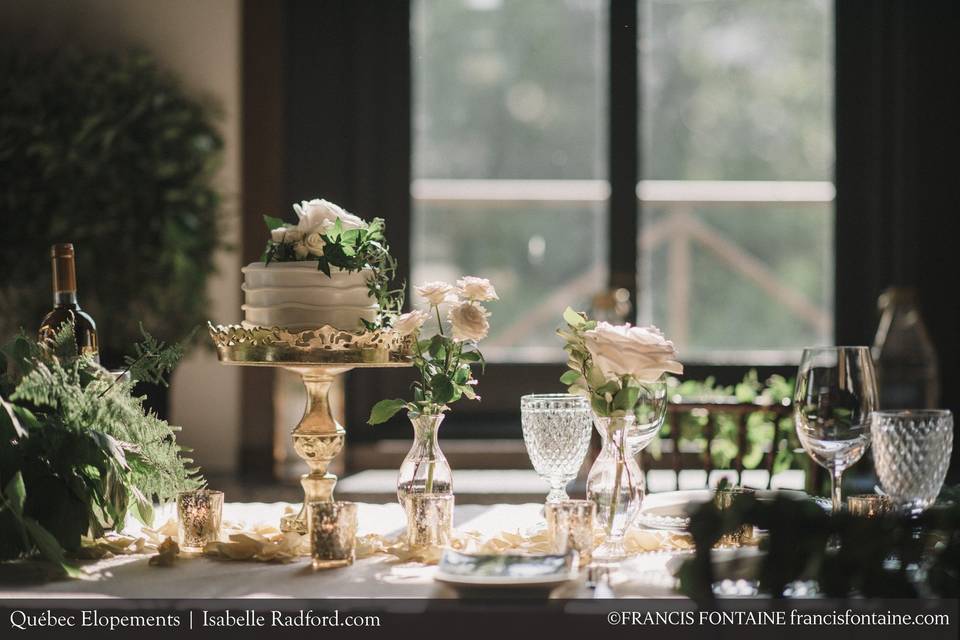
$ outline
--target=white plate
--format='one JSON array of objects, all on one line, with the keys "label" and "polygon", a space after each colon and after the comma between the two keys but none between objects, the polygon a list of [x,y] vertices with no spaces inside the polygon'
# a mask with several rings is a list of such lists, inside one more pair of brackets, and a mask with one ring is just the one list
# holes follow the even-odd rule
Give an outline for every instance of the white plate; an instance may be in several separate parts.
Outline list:
[{"label": "white plate", "polygon": [[[645,496],[640,512],[637,518],[637,524],[649,529],[680,531],[686,531],[689,527],[689,513],[699,505],[711,501],[714,492],[707,489],[653,493]],[[759,500],[771,500],[778,495],[783,495],[798,500],[809,499],[808,495],[800,490],[756,490],[756,495]]]},{"label": "white plate", "polygon": [[457,587],[484,588],[550,589],[576,578],[575,554],[563,556],[559,555],[485,554],[465,554],[449,549],[444,551],[434,579]]}]

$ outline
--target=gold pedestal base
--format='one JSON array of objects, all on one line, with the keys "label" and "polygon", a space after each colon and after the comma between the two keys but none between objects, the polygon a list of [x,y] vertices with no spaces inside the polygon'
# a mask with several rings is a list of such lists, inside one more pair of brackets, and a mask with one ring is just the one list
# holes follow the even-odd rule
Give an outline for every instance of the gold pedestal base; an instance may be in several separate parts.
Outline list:
[{"label": "gold pedestal base", "polygon": [[210,334],[217,346],[218,356],[221,362],[238,365],[279,367],[298,373],[306,389],[306,405],[304,415],[291,433],[296,454],[309,466],[309,472],[300,478],[304,493],[304,502],[298,515],[283,516],[280,529],[286,532],[307,533],[306,505],[310,502],[332,501],[337,477],[326,469],[342,450],[345,442],[345,430],[334,418],[330,409],[328,394],[335,377],[356,368],[410,367],[411,338],[394,334],[389,330],[351,332],[328,327],[294,333],[274,328],[210,325]]}]

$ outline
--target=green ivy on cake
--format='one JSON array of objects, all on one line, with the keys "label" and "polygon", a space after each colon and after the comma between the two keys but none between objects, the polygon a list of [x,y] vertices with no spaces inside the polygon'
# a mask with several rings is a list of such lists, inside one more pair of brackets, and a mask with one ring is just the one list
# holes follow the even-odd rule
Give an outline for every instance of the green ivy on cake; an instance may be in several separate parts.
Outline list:
[{"label": "green ivy on cake", "polygon": [[403,307],[404,287],[393,287],[397,267],[396,260],[391,256],[385,234],[385,221],[378,217],[368,222],[348,212],[338,205],[323,199],[315,199],[292,205],[299,219],[296,225],[285,223],[282,219],[265,215],[264,220],[271,233],[262,259],[268,265],[272,262],[316,261],[318,270],[330,276],[332,266],[347,272],[371,271],[366,283],[371,297],[376,300],[380,310],[376,321],[362,320],[368,331],[390,326]]}]

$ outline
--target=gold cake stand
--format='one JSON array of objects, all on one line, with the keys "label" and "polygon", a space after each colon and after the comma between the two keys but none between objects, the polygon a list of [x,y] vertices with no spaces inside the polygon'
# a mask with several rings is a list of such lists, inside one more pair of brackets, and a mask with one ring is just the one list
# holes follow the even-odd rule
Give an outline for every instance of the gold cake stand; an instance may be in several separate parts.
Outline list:
[{"label": "gold cake stand", "polygon": [[296,454],[309,466],[309,473],[302,475],[301,480],[305,498],[299,514],[282,517],[280,530],[307,533],[306,504],[315,501],[332,501],[337,476],[326,471],[330,464],[343,449],[346,431],[334,418],[330,409],[328,394],[335,377],[355,368],[411,367],[412,338],[400,336],[389,330],[351,332],[328,326],[300,332],[292,332],[276,328],[214,325],[209,322],[209,331],[217,349],[219,360],[225,364],[284,368],[300,375],[307,397],[304,415],[291,433]]}]

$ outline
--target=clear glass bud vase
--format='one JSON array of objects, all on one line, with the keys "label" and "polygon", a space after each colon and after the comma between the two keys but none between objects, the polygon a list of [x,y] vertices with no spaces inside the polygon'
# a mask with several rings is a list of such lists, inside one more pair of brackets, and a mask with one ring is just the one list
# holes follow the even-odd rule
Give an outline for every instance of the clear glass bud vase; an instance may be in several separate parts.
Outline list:
[{"label": "clear glass bud vase", "polygon": [[403,506],[405,497],[414,494],[452,494],[452,471],[438,444],[438,433],[439,427],[445,416],[441,414],[433,415],[422,414],[409,416],[414,430],[414,441],[399,470],[397,484],[397,494],[399,502]]},{"label": "clear glass bud vase", "polygon": [[596,504],[596,518],[604,534],[604,542],[593,553],[594,564],[610,564],[620,561],[627,555],[623,542],[624,535],[638,514],[645,492],[645,480],[631,449],[629,436],[635,420],[634,414],[615,418],[595,416],[595,425],[602,438],[602,449],[592,466],[587,479],[587,497]]}]

